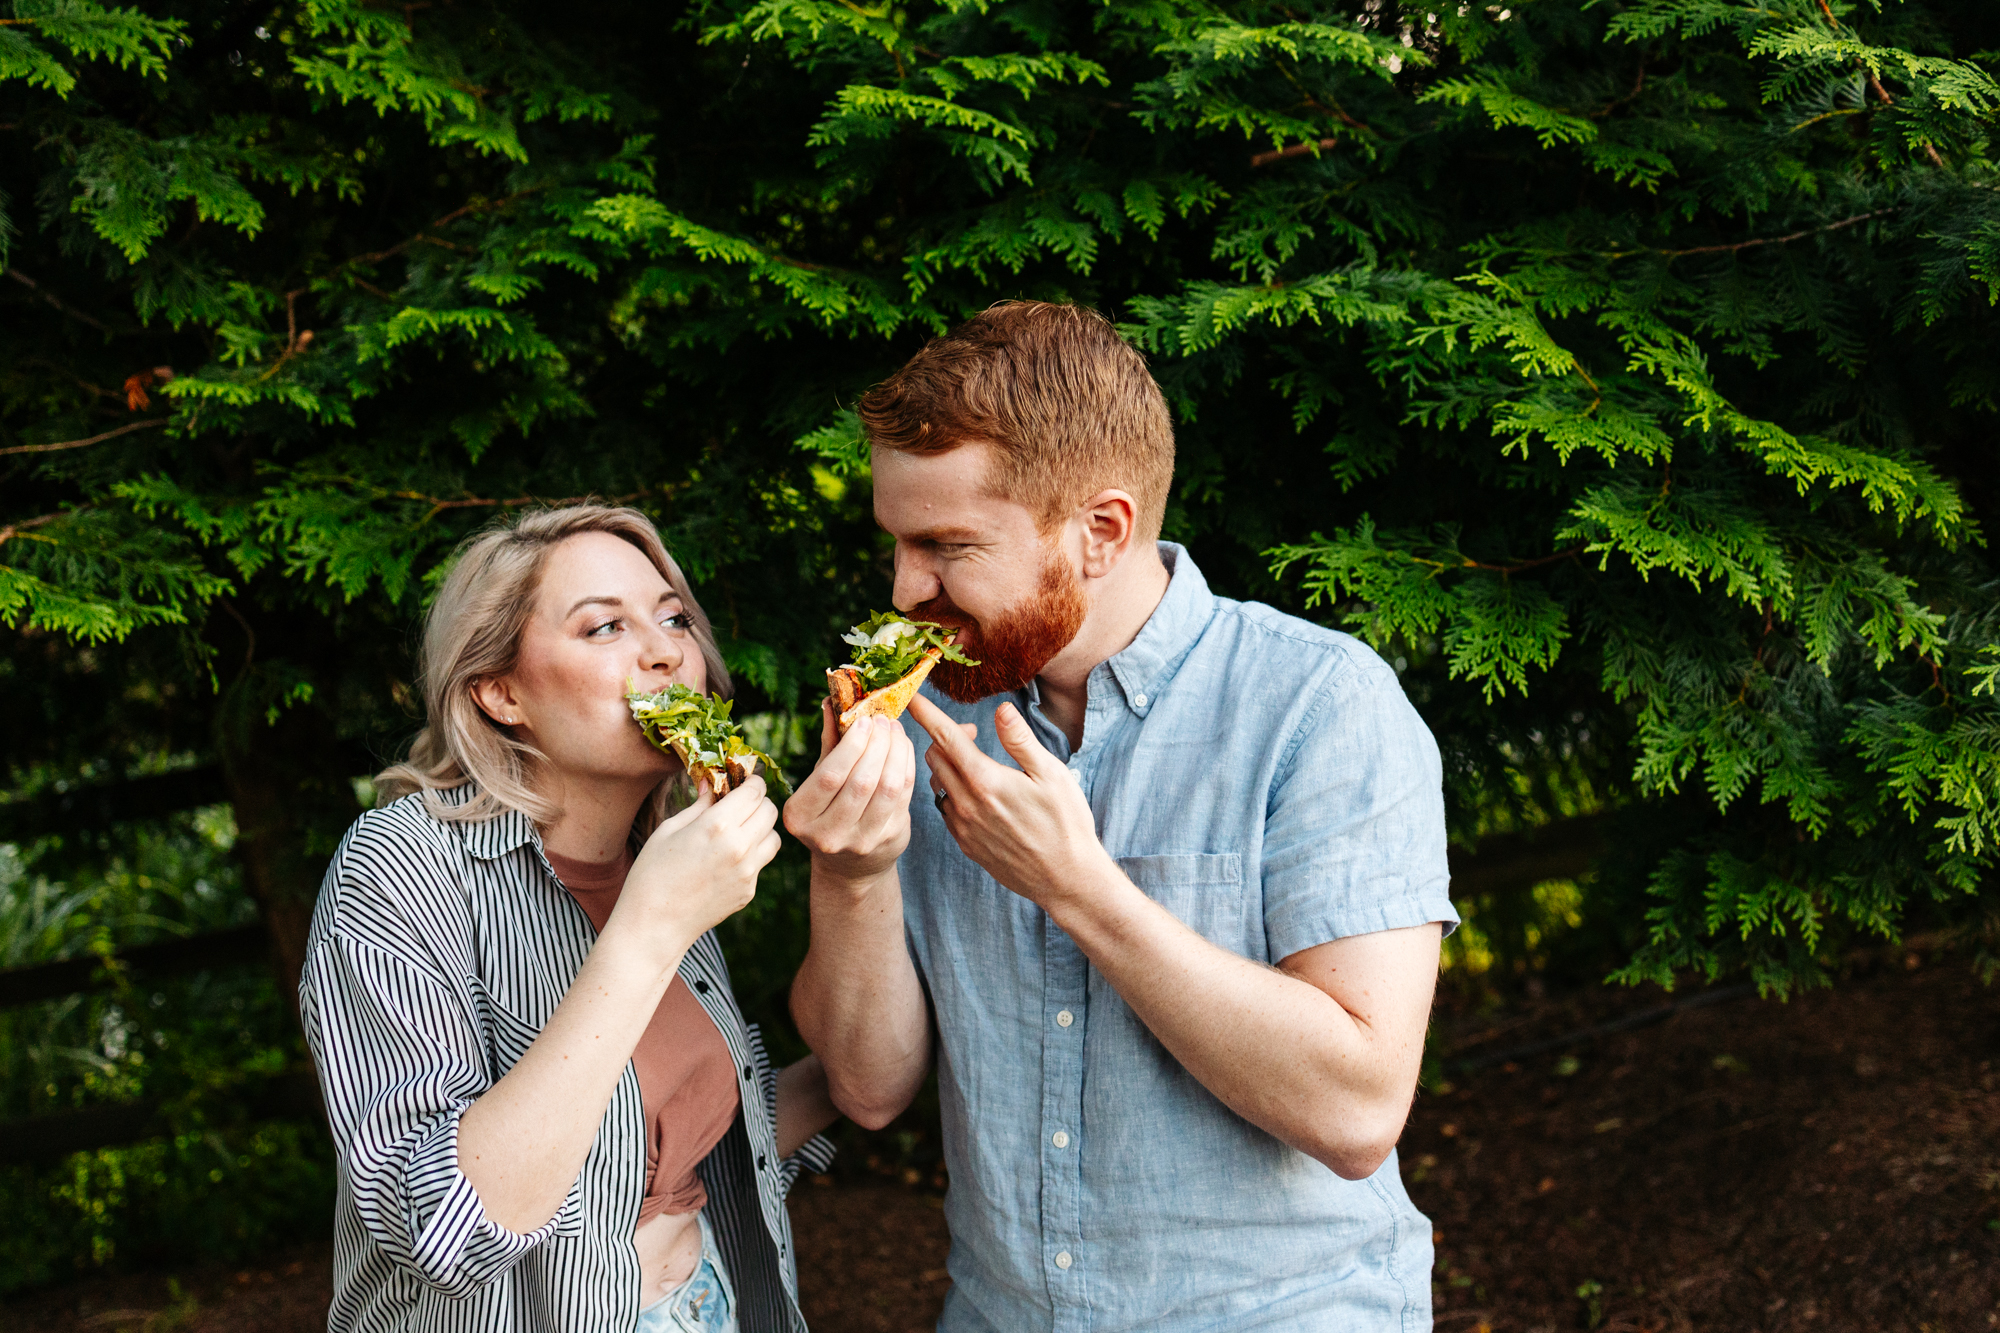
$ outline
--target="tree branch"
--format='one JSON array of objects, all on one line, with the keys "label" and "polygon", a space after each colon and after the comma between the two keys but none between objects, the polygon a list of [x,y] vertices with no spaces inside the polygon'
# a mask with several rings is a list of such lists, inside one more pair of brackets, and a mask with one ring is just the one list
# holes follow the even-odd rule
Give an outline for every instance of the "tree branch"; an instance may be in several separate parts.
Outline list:
[{"label": "tree branch", "polygon": [[54,452],[86,447],[135,431],[166,424],[171,418],[163,417],[128,424],[91,437],[49,444],[16,446],[0,449],[0,456],[10,455]]},{"label": "tree branch", "polygon": [[[418,243],[428,243],[451,249],[461,249],[451,243],[428,236],[421,231],[407,239],[383,250],[355,256],[341,262],[330,272],[335,273],[352,266],[376,263],[399,254]],[[435,231],[471,214],[499,209],[521,198],[546,188],[538,185],[519,191],[496,200],[468,204],[434,221],[425,231]]]},{"label": "tree branch", "polygon": [[1806,229],[1782,236],[1761,238],[1730,244],[1713,245],[1676,250],[1662,250],[1652,252],[1668,258],[1711,253],[1730,253],[1766,245],[1783,244],[1813,236],[1839,230],[1893,213],[1895,209],[1881,209],[1851,217],[1819,227]]},{"label": "tree branch", "polygon": [[59,519],[83,512],[82,508],[78,509],[59,511],[10,524],[0,528],[0,544],[4,544],[17,535]]},{"label": "tree branch", "polygon": [[1335,147],[1339,141],[1334,138],[1325,138],[1314,142],[1303,142],[1281,149],[1267,151],[1255,154],[1249,159],[1249,165],[1253,168],[1258,168],[1283,160]]},{"label": "tree branch", "polygon": [[[493,498],[470,496],[459,499],[446,499],[415,491],[398,491],[387,493],[393,498],[431,503],[432,509],[425,517],[425,523],[443,511],[462,508],[491,507],[513,508],[534,504],[544,504],[556,507],[568,506],[603,497],[586,495],[552,498],[529,495],[507,498]],[[622,505],[649,493],[647,489],[608,498],[608,503]]]},{"label": "tree branch", "polygon": [[[1884,106],[1894,106],[1894,101],[1873,69],[1863,65],[1867,81]],[[1843,26],[1833,13],[1828,0],[1818,0],[1819,6],[1831,26],[1838,32]],[[1945,163],[1934,145],[1926,143],[1925,150],[1933,165],[1943,168]]]},{"label": "tree branch", "polygon": [[1468,559],[1463,562],[1464,566],[1509,574],[1534,568],[1572,558],[1582,553],[1587,547],[1579,545],[1542,557],[1506,565],[1494,564]]},{"label": "tree branch", "polygon": [[115,336],[110,328],[96,319],[66,304],[51,293],[41,289],[38,283],[17,269],[9,266],[5,271],[7,275],[36,293],[47,303],[63,314],[96,329],[107,336]]}]

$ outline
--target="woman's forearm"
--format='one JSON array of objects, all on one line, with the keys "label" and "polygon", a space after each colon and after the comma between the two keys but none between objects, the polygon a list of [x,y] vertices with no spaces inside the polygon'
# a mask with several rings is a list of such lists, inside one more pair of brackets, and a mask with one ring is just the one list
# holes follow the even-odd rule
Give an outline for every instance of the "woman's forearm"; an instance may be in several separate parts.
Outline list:
[{"label": "woman's forearm", "polygon": [[516,1065],[461,1116],[456,1157],[491,1221],[516,1233],[530,1232],[553,1218],[581,1169],[622,1073],[674,976],[685,948],[664,958],[658,950],[631,946],[613,924],[601,937],[549,1021]]},{"label": "woman's forearm", "polygon": [[778,1153],[781,1158],[789,1156],[838,1118],[839,1112],[831,1098],[826,1072],[817,1056],[809,1054],[803,1059],[779,1071],[777,1075],[777,1122],[775,1128]]}]

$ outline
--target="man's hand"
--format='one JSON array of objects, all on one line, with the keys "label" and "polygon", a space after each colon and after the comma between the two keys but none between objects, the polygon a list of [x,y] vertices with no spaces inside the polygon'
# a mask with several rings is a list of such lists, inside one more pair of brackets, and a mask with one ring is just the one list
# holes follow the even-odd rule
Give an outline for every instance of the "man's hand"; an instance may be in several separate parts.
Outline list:
[{"label": "man's hand", "polygon": [[933,792],[946,796],[940,808],[947,827],[965,854],[1007,888],[1053,912],[1061,895],[1117,869],[1097,838],[1093,812],[1069,770],[1043,748],[1013,704],[1001,704],[995,714],[996,733],[1004,749],[1020,767],[1018,771],[990,759],[973,741],[974,726],[958,724],[920,695],[908,710],[932,737],[927,756]]},{"label": "man's hand", "polygon": [[943,711],[919,697],[909,711],[933,738],[928,757],[933,788],[948,793],[941,812],[963,851],[1002,884],[1046,909],[1141,1020],[1190,1074],[1239,1115],[1349,1179],[1364,1179],[1380,1167],[1399,1135],[1414,1091],[1437,962],[1440,927],[1434,924],[1335,940],[1286,959],[1275,969],[1205,939],[1132,884],[1097,839],[1093,813],[1067,768],[1041,747],[1017,710],[1004,703],[994,714],[998,737],[1020,772],[988,758]]},{"label": "man's hand", "polygon": [[813,853],[816,870],[852,884],[872,880],[890,871],[908,843],[910,830],[908,803],[914,784],[914,749],[899,724],[878,716],[858,720],[842,738],[838,736],[832,700],[823,706],[822,758],[812,775],[783,807],[785,827]]}]

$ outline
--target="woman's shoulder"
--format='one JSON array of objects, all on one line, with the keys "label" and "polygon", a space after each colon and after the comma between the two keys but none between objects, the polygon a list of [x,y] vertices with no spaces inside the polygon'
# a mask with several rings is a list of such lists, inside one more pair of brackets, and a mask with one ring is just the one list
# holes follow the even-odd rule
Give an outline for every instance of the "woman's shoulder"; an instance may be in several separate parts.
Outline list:
[{"label": "woman's shoulder", "polygon": [[383,863],[414,863],[434,859],[457,860],[465,854],[462,828],[435,816],[426,801],[426,794],[448,806],[462,805],[467,798],[468,786],[434,793],[414,792],[362,813],[346,832],[334,858],[335,869],[357,869]]},{"label": "woman's shoulder", "polygon": [[[327,869],[315,915],[322,930],[344,929],[366,937],[379,934],[388,919],[437,921],[462,914],[465,872],[470,855],[466,837],[480,827],[439,819],[418,791],[363,813],[346,832]],[[431,794],[448,806],[462,805],[469,796],[465,788]]]}]

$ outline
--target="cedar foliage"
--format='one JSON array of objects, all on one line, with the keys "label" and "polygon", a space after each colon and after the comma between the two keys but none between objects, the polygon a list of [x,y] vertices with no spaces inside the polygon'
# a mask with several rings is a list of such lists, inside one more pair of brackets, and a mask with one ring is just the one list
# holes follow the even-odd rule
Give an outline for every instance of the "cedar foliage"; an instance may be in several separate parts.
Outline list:
[{"label": "cedar foliage", "polygon": [[[0,616],[12,630],[15,772],[146,750],[193,712],[225,755],[357,740],[382,750],[409,731],[406,632],[453,542],[491,515],[536,499],[614,495],[653,511],[701,589],[756,707],[795,708],[884,581],[850,401],[931,335],[997,298],[1079,299],[1111,312],[1147,352],[1176,409],[1181,455],[1168,535],[1190,543],[1217,585],[1348,626],[1391,657],[1446,750],[1453,831],[1462,842],[1611,810],[1618,832],[1587,907],[1619,937],[1626,981],[1747,970],[1772,991],[1816,980],[1847,940],[1942,925],[1991,937],[2000,817],[2000,627],[1982,516],[1992,503],[2000,206],[1994,154],[2000,16],[1980,0],[1517,0],[1507,5],[980,1],[709,0],[673,7],[186,0],[129,10],[80,0],[18,0],[0,30]],[[79,671],[95,680],[103,718],[70,717]]]}]

